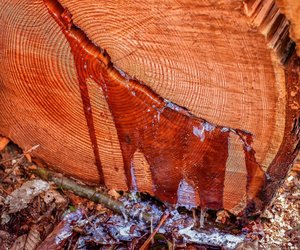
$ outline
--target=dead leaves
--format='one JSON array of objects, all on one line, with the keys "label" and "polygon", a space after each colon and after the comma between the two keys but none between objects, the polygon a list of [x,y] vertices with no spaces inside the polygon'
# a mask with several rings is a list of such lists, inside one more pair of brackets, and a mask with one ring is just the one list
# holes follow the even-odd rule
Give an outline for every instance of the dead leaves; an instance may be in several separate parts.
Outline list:
[{"label": "dead leaves", "polygon": [[[124,209],[132,212],[128,214],[118,214],[109,210],[96,202],[87,199],[93,197],[97,197],[97,191],[90,191],[87,198],[79,197],[62,186],[67,182],[66,178],[60,180],[57,185],[61,188],[57,190],[53,186],[37,191],[36,186],[37,180],[28,181],[31,177],[29,172],[39,170],[35,164],[28,163],[26,168],[27,176],[24,180],[24,170],[22,166],[23,162],[32,159],[19,151],[18,154],[9,159],[2,174],[13,178],[10,183],[0,185],[0,206],[2,206],[0,238],[0,246],[10,241],[10,249],[34,249],[39,245],[39,249],[54,249],[58,247],[75,247],[111,245],[110,250],[122,246],[132,249],[140,249],[144,241],[149,237],[147,249],[173,249],[177,246],[187,249],[200,249],[194,244],[218,244],[230,246],[234,246],[245,238],[231,234],[227,235],[218,230],[211,230],[195,229],[194,221],[190,216],[181,214],[174,210],[156,234],[151,234],[147,220],[139,220],[142,211],[154,217],[153,227],[157,226],[164,211],[168,211],[165,206],[162,210],[149,202],[142,201],[140,196],[120,195],[115,189],[108,192],[113,201],[124,205]],[[287,238],[289,242],[283,241],[289,249],[295,249],[299,241],[299,221],[293,212],[299,202],[296,198],[300,190],[299,175],[295,169],[287,180],[268,215],[270,221],[262,223],[252,223],[247,230],[243,229],[248,234],[248,238],[255,241],[242,245],[240,249],[248,249],[252,247],[265,246],[271,241],[274,247],[281,240],[278,236]],[[207,226],[215,225],[224,226],[230,225],[231,215],[225,211],[220,211],[214,216],[207,214]],[[66,210],[68,206],[70,215],[61,221],[62,215]],[[17,165],[11,172],[11,163]],[[290,219],[289,226],[284,225]],[[12,213],[5,213],[5,209]],[[214,220],[218,223],[211,224]],[[233,238],[236,242],[230,242]],[[2,155],[7,151],[3,150]],[[38,146],[30,150],[35,150]]]},{"label": "dead leaves", "polygon": [[38,230],[36,225],[35,225],[33,226],[32,226],[30,231],[26,239],[26,244],[25,242],[24,250],[35,250],[40,243],[41,241],[40,234]]},{"label": "dead leaves", "polygon": [[14,243],[11,248],[11,250],[17,250],[24,249],[26,243],[27,235],[23,235],[19,237],[18,237]]},{"label": "dead leaves", "polygon": [[5,202],[9,207],[9,213],[14,213],[19,211],[27,207],[27,204],[35,197],[41,193],[49,189],[50,185],[46,182],[41,180],[32,180],[34,181],[29,181],[25,183],[19,188],[15,190],[6,198]]},{"label": "dead leaves", "polygon": [[60,193],[53,189],[49,189],[51,190],[46,190],[48,191],[44,194],[42,196],[43,199],[46,204],[49,204],[53,202],[59,206],[63,204],[66,204],[66,200]]}]

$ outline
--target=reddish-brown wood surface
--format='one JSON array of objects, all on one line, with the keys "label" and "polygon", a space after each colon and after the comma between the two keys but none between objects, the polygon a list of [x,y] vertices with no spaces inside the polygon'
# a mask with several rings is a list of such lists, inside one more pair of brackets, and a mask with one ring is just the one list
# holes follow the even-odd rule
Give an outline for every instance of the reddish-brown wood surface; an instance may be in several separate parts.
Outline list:
[{"label": "reddish-brown wood surface", "polygon": [[290,0],[276,0],[276,2],[280,8],[281,12],[287,16],[291,23],[290,30],[290,35],[297,45],[297,55],[300,56],[300,24],[299,20],[300,6],[300,1]]},{"label": "reddish-brown wood surface", "polygon": [[36,144],[41,146],[32,155],[58,170],[91,183],[95,183],[116,189],[133,189],[150,193],[162,200],[181,205],[198,206],[219,209],[224,208],[236,214],[247,208],[260,209],[260,200],[269,201],[286,174],[299,148],[299,57],[292,55],[294,43],[289,37],[287,21],[273,1],[229,1],[225,2],[205,1],[200,3],[192,1],[149,1],[145,3],[91,0],[75,1],[70,0],[16,1],[1,1],[0,76],[0,133],[10,138],[26,150]]}]

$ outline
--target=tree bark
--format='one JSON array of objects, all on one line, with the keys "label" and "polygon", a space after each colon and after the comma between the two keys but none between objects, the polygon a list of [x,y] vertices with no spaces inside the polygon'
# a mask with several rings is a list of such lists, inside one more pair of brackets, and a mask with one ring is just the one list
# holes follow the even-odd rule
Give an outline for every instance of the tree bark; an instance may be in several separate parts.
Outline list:
[{"label": "tree bark", "polygon": [[294,51],[295,44],[289,35],[290,21],[280,12],[274,0],[224,1],[144,1],[140,3],[133,1],[70,0],[8,1],[0,0],[1,25],[0,44],[1,64],[0,81],[0,133],[17,143],[25,150],[39,144],[39,149],[32,153],[35,159],[43,162],[57,170],[92,184],[105,185],[109,188],[126,190],[131,189],[149,193],[164,201],[189,207],[198,206],[215,209],[226,209],[235,214],[260,210],[269,202],[286,175],[299,149],[299,70],[300,60]]},{"label": "tree bark", "polygon": [[300,24],[299,19],[300,7],[300,3],[299,1],[287,0],[276,0],[281,12],[286,15],[286,16],[291,23],[290,28],[290,35],[292,39],[296,42],[297,46],[297,54],[299,57],[300,53]]}]

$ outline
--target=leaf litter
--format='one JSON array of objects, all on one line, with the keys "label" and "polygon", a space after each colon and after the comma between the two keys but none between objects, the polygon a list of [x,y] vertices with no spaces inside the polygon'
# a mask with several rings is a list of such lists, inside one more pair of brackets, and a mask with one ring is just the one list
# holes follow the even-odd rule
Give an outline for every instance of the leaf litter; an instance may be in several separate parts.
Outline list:
[{"label": "leaf litter", "polygon": [[15,190],[9,195],[6,198],[4,203],[9,206],[9,210],[8,213],[15,213],[27,207],[28,203],[34,198],[43,192],[47,191],[48,190],[50,186],[47,182],[42,180],[36,179],[37,180],[28,181],[24,183],[21,187]]},{"label": "leaf litter", "polygon": [[[15,146],[7,146],[0,154],[0,178],[6,176],[0,183],[0,204],[1,214],[0,237],[0,249],[158,249],[299,249],[299,169],[290,172],[290,176],[279,192],[272,206],[260,217],[246,223],[238,219],[232,220],[231,215],[224,211],[214,212],[208,211],[205,216],[205,228],[198,228],[199,212],[193,217],[191,212],[183,208],[177,208],[164,205],[146,195],[135,192],[131,193],[120,193],[114,190],[107,190],[112,197],[122,203],[126,212],[119,214],[105,208],[101,205],[62,189],[48,182],[39,179],[29,171],[35,168],[33,164],[27,161],[32,157],[19,157],[23,155]],[[139,217],[143,213],[151,214],[151,223]],[[148,240],[149,246],[143,246]]]}]

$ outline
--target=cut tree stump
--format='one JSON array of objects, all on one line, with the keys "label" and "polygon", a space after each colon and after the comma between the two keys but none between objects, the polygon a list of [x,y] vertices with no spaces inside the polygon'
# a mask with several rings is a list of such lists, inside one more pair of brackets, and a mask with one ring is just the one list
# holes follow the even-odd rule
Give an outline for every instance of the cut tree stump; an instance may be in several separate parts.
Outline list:
[{"label": "cut tree stump", "polygon": [[299,21],[290,13],[289,0],[278,2],[288,16],[281,14],[274,0],[228,1],[166,1],[66,0],[8,1],[0,0],[0,66],[0,134],[12,140],[26,151],[36,145],[41,145],[31,154],[34,159],[70,176],[80,179],[90,184],[103,185],[109,188],[147,192],[166,202],[185,206],[227,210],[235,214],[247,214],[262,210],[270,201],[285,177],[299,149],[300,116],[299,111],[300,92],[299,88],[300,60],[295,51],[295,44],[289,35],[290,16],[293,27],[299,27]]},{"label": "cut tree stump", "polygon": [[300,54],[300,24],[299,20],[300,6],[300,1],[294,0],[277,0],[276,3],[277,3],[279,7],[281,12],[286,15],[286,16],[291,23],[290,31],[290,35],[292,39],[296,42],[297,46],[297,51],[298,57]]}]

